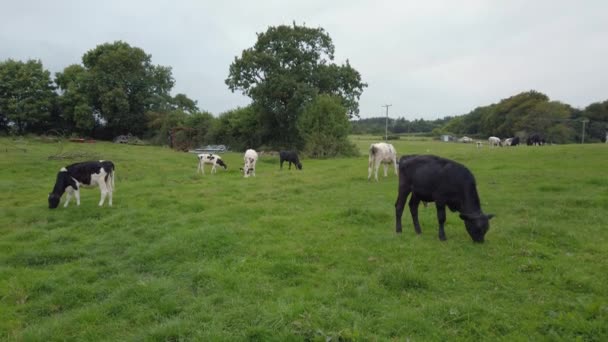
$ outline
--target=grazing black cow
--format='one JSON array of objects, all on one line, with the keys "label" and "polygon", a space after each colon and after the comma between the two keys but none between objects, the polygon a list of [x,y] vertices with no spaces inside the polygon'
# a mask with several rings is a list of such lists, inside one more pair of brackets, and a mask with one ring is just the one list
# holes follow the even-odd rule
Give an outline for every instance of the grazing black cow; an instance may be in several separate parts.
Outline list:
[{"label": "grazing black cow", "polygon": [[67,191],[66,199],[64,207],[67,207],[73,194],[75,195],[78,207],[80,204],[80,193],[79,191],[81,186],[93,186],[98,185],[101,192],[101,198],[98,206],[102,206],[107,195],[109,197],[108,204],[112,207],[112,194],[114,189],[115,165],[110,161],[102,161],[91,161],[72,164],[63,168],[58,172],[55,184],[53,190],[48,196],[49,208],[54,209],[59,205],[60,199],[63,193]]},{"label": "grazing black cow", "polygon": [[291,169],[292,162],[297,168],[297,169],[302,170],[302,165],[300,161],[299,160],[297,153],[294,151],[280,151],[279,155],[280,157],[280,168],[282,169],[283,164],[286,160],[289,164],[289,169]]},{"label": "grazing black cow", "polygon": [[520,144],[520,138],[516,136],[512,138],[510,146],[516,146]]},{"label": "grazing black cow", "polygon": [[545,140],[544,136],[538,133],[532,133],[527,139],[526,143],[530,146],[531,145],[536,145],[540,146],[545,144]]},{"label": "grazing black cow", "polygon": [[483,242],[485,235],[489,228],[489,221],[494,215],[486,215],[482,212],[473,174],[464,166],[451,160],[431,155],[413,155],[401,157],[399,164],[399,182],[398,197],[395,204],[396,214],[396,232],[401,234],[402,228],[401,218],[408,195],[412,193],[409,204],[415,230],[417,234],[421,233],[418,217],[418,207],[420,202],[435,202],[439,224],[439,240],[446,240],[444,225],[446,218],[445,205],[452,211],[460,211],[460,217],[465,223],[466,229],[474,242]]}]

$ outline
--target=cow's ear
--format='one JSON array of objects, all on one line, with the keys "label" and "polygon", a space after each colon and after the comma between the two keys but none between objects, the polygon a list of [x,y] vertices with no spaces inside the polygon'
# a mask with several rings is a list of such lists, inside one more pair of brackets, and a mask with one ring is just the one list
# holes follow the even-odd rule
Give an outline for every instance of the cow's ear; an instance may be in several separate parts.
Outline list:
[{"label": "cow's ear", "polygon": [[486,216],[489,221],[491,219],[496,215],[492,214],[487,214]]}]

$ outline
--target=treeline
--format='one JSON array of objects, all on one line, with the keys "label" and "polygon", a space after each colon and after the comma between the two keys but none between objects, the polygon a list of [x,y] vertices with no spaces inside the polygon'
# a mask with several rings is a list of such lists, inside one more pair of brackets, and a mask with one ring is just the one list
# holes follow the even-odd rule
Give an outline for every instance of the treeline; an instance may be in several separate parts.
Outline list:
[{"label": "treeline", "polygon": [[592,103],[582,110],[558,101],[551,101],[548,96],[542,93],[532,90],[502,100],[498,103],[476,108],[467,114],[455,117],[442,127],[433,132],[437,134],[443,134],[464,135],[485,138],[489,136],[496,136],[502,138],[517,136],[523,138],[532,133],[542,133],[548,142],[559,143],[568,143],[581,142],[583,131],[583,121],[585,121],[585,142],[599,142],[605,139],[608,128],[608,101]]},{"label": "treeline", "polygon": [[[199,108],[198,103],[184,94],[170,95],[175,83],[170,66],[153,65],[151,55],[122,41],[100,45],[82,55],[82,63],[70,65],[53,77],[39,60],[18,61],[12,60],[0,61],[0,132],[18,134],[60,132],[66,135],[109,140],[119,135],[131,134],[156,144],[185,149],[206,144],[225,144],[235,151],[248,148],[279,149],[295,149],[313,157],[356,154],[356,147],[346,139],[349,133],[384,134],[385,118],[381,117],[357,120],[359,110],[358,101],[366,84],[362,82],[360,74],[347,62],[341,65],[333,63],[335,48],[329,35],[321,28],[309,28],[294,24],[290,26],[269,27],[267,31],[259,34],[255,46],[245,49],[228,67],[227,87],[232,91],[239,91],[251,98],[252,104],[244,108],[235,108],[215,116]],[[390,134],[414,133],[466,135],[483,138],[493,135],[503,138],[517,135],[523,137],[532,132],[542,133],[549,142],[562,143],[581,141],[583,120],[585,122],[585,141],[592,142],[604,139],[608,125],[608,101],[594,103],[583,109],[574,108],[535,91],[529,91],[505,99],[496,104],[476,108],[466,115],[433,120],[388,119]]]},{"label": "treeline", "polygon": [[[441,128],[453,118],[449,116],[444,118],[432,120],[416,119],[411,121],[401,117],[396,119],[388,118],[388,130],[389,134],[418,133],[425,133],[429,134],[433,132],[433,130]],[[351,120],[352,132],[355,134],[379,134],[384,135],[387,123],[386,117],[374,117],[355,120]]]},{"label": "treeline", "polygon": [[153,138],[165,127],[159,122],[188,115],[200,114],[196,103],[183,94],[169,95],[175,83],[170,67],[151,64],[151,56],[139,48],[131,46],[124,42],[118,41],[100,45],[84,54],[82,58],[82,64],[71,64],[51,78],[51,74],[39,60],[17,61],[11,59],[0,62],[0,130],[17,134],[60,132],[65,134],[102,139],[110,139],[118,135],[130,133],[142,137]]},{"label": "treeline", "polygon": [[290,26],[269,27],[266,32],[258,33],[258,39],[254,46],[244,50],[230,65],[225,83],[231,91],[240,91],[251,98],[252,104],[244,108],[236,108],[215,116],[199,108],[198,103],[184,94],[170,95],[175,83],[171,67],[152,64],[152,56],[141,49],[120,41],[100,45],[82,55],[82,63],[70,65],[53,77],[39,60],[18,61],[12,60],[0,61],[0,131],[16,134],[62,132],[67,135],[110,140],[118,135],[131,134],[157,144],[167,144],[180,149],[206,144],[225,144],[235,151],[247,148],[296,149],[314,157],[355,154],[357,150],[347,139],[350,128],[349,119],[358,115],[358,100],[366,84],[361,81],[361,75],[347,62],[341,66],[333,63],[335,48],[329,35],[321,28],[310,28],[294,24]]}]

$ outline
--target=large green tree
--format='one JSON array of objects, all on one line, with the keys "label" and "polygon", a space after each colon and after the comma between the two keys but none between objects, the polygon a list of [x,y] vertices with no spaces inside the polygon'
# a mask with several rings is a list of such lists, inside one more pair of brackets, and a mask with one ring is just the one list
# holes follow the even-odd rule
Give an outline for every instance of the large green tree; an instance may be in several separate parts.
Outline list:
[{"label": "large green tree", "polygon": [[334,65],[334,45],[329,35],[321,28],[310,28],[294,24],[290,26],[283,25],[275,27],[269,27],[266,32],[257,34],[257,40],[254,46],[243,51],[240,57],[236,57],[229,69],[229,74],[226,83],[233,92],[239,90],[252,99],[261,116],[259,121],[263,124],[262,133],[266,142],[274,145],[291,147],[303,144],[297,125],[298,117],[307,104],[320,94],[335,95],[339,97],[349,116],[358,116],[358,100],[366,84],[362,82],[360,74],[347,62],[343,65]]},{"label": "large green tree", "polygon": [[126,133],[141,134],[146,130],[146,111],[163,109],[165,103],[172,101],[169,93],[174,84],[170,67],[152,65],[151,56],[138,47],[133,47],[122,41],[100,45],[84,54],[82,59],[84,67],[88,74],[87,92],[93,112],[98,114],[105,123],[108,133],[113,135]]},{"label": "large green tree", "polygon": [[12,122],[19,134],[30,132],[41,132],[49,128],[54,102],[56,96],[49,71],[44,68],[40,60],[29,60],[25,62],[10,59],[0,63],[0,127],[6,128]]},{"label": "large green tree", "polygon": [[91,134],[97,122],[92,108],[88,90],[89,80],[89,74],[83,66],[75,64],[67,67],[61,72],[56,73],[55,81],[61,92],[59,99],[60,110],[62,118],[67,124],[70,130],[87,135]]}]

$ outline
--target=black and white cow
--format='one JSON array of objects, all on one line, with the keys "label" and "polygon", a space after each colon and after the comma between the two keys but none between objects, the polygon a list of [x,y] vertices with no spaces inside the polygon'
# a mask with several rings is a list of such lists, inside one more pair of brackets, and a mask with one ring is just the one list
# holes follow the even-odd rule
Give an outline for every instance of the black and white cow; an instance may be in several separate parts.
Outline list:
[{"label": "black and white cow", "polygon": [[421,231],[418,219],[418,208],[420,202],[435,202],[436,206],[439,225],[439,240],[446,240],[444,229],[444,224],[446,220],[446,206],[452,211],[458,211],[471,238],[476,242],[483,242],[485,235],[489,228],[489,221],[494,215],[486,215],[482,212],[473,174],[463,165],[451,160],[431,155],[413,155],[401,157],[399,164],[399,183],[398,196],[395,204],[396,214],[396,233],[402,233],[402,215],[408,195],[412,194],[408,204],[416,233],[420,235]]},{"label": "black and white cow", "polygon": [[292,162],[295,165],[298,170],[302,170],[302,165],[300,161],[299,160],[297,153],[294,151],[281,151],[279,152],[280,162],[280,169],[282,169],[284,161],[288,161],[289,169],[291,169]]},{"label": "black and white cow", "polygon": [[198,160],[199,160],[198,164],[197,173],[202,172],[203,176],[205,173],[204,168],[204,164],[212,164],[211,173],[217,173],[216,166],[219,165],[225,169],[226,171],[227,167],[227,166],[223,161],[220,156],[213,154],[208,154],[202,153],[204,154],[198,154]]},{"label": "black and white cow", "polygon": [[384,177],[387,177],[388,164],[394,164],[395,174],[396,176],[398,174],[397,169],[397,154],[396,150],[392,144],[384,143],[375,143],[370,145],[369,153],[368,166],[368,181],[371,179],[372,171],[375,171],[375,180],[378,181],[378,169],[381,163],[384,167]]},{"label": "black and white cow", "polygon": [[90,187],[98,185],[101,192],[101,198],[98,205],[102,207],[107,195],[108,199],[108,205],[112,206],[115,172],[115,165],[110,161],[101,161],[90,161],[72,164],[63,168],[58,172],[55,184],[53,190],[48,196],[49,208],[54,209],[59,205],[60,199],[64,192],[67,192],[64,207],[67,207],[73,194],[75,196],[77,205],[80,206],[80,190],[81,186]]}]

